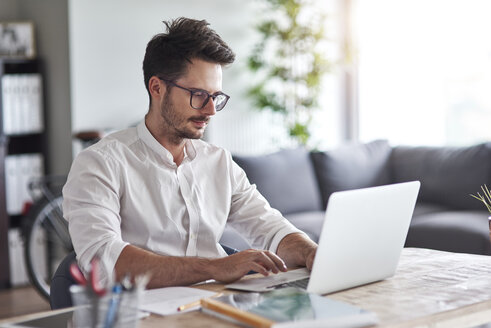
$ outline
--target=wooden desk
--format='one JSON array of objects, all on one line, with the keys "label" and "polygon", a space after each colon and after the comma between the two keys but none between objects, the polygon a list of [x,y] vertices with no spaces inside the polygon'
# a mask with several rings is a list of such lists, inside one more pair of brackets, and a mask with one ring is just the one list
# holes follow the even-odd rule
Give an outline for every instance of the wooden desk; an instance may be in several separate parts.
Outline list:
[{"label": "wooden desk", "polygon": [[[380,323],[377,327],[395,327],[399,328],[408,327],[470,327],[491,322],[491,256],[451,253],[425,249],[408,248],[404,250],[395,276],[386,280],[328,295],[328,297],[346,302],[377,313]],[[198,311],[183,314],[164,317],[153,315],[141,321],[139,328],[168,327],[238,327],[238,326],[202,313]],[[216,291],[223,291],[223,286],[219,284],[209,284],[200,288]]]},{"label": "wooden desk", "polygon": [[[386,280],[328,295],[328,297],[346,302],[377,313],[380,323],[377,327],[394,327],[399,328],[412,327],[472,327],[491,322],[491,256],[452,253],[423,249],[408,248],[404,250],[395,276]],[[138,328],[169,327],[208,327],[212,328],[239,327],[230,323],[197,311],[164,317],[153,315],[141,321]],[[223,285],[215,283],[200,286],[199,288],[216,291],[232,292],[223,289]],[[21,321],[22,317],[0,321],[0,327],[3,324]],[[49,315],[54,312],[45,312],[44,314],[30,315],[30,318]]]}]

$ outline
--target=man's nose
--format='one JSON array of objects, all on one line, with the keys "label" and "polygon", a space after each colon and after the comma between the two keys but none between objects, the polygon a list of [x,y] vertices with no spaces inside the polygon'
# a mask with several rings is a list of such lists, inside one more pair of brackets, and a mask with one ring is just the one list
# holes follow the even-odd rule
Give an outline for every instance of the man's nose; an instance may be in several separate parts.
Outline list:
[{"label": "man's nose", "polygon": [[212,116],[216,114],[216,110],[214,102],[212,98],[210,97],[209,101],[207,103],[201,110],[202,113],[209,116]]}]

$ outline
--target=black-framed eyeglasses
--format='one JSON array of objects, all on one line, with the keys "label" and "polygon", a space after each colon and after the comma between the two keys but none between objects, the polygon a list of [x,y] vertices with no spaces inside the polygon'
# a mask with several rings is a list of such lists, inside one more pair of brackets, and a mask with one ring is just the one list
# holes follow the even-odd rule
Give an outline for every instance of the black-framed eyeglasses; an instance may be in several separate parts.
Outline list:
[{"label": "black-framed eyeglasses", "polygon": [[190,106],[193,108],[198,110],[203,108],[208,102],[211,97],[217,112],[223,109],[227,103],[230,97],[222,92],[218,92],[211,94],[204,90],[198,89],[191,89],[183,87],[173,82],[173,81],[158,77],[159,79],[167,83],[184,90],[188,91],[190,94]]}]

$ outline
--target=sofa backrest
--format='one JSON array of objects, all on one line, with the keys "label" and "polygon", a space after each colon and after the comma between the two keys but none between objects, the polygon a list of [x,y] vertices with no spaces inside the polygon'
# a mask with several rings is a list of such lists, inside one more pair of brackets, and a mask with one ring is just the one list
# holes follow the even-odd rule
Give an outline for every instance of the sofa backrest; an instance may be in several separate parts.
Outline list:
[{"label": "sofa backrest", "polygon": [[303,148],[289,149],[266,155],[258,156],[242,156],[234,155],[233,159],[246,173],[251,183],[256,184],[259,191],[269,202],[272,207],[278,209],[283,215],[307,211],[314,211],[323,210],[320,193],[317,183],[312,163],[309,156],[309,152]]},{"label": "sofa backrest", "polygon": [[388,167],[388,161],[391,151],[391,147],[386,140],[376,140],[365,144],[361,143],[351,143],[345,144],[337,148],[323,152],[313,152],[311,155],[322,196],[323,203],[325,208],[329,197],[333,192],[382,185],[391,183]]},{"label": "sofa backrest", "polygon": [[475,146],[465,147],[416,147],[400,146],[394,147],[389,160],[393,182],[403,182],[413,180],[421,180],[421,186],[418,201],[434,203],[447,206],[456,209],[473,209],[480,210],[484,209],[484,205],[470,196],[479,192],[482,185],[490,183],[491,165],[491,144],[480,144]]},{"label": "sofa backrest", "polygon": [[272,154],[257,156],[234,156],[234,160],[244,169],[251,183],[256,184],[258,189],[274,208],[286,215],[299,212],[324,210],[331,192],[417,180],[421,181],[421,187],[417,202],[433,203],[455,209],[468,209],[483,210],[485,205],[469,196],[479,192],[482,185],[487,184],[491,188],[491,143],[483,144],[467,147],[419,147],[401,146],[391,147],[386,140],[378,140],[367,143],[349,143],[328,151],[310,153],[303,148],[283,150]]}]

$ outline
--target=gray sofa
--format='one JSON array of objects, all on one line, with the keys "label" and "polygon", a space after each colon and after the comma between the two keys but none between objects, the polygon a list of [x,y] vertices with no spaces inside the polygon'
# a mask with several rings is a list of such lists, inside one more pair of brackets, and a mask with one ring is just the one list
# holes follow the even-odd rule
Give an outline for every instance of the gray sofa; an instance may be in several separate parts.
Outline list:
[{"label": "gray sofa", "polygon": [[[483,204],[468,195],[478,192],[483,184],[491,185],[491,144],[483,144],[467,147],[411,147],[403,146],[391,147],[386,140],[378,140],[364,144],[348,144],[338,148],[324,152],[309,152],[302,148],[285,150],[262,156],[234,156],[234,160],[244,169],[248,177],[274,208],[278,209],[294,225],[308,234],[314,241],[318,241],[324,217],[324,213],[328,198],[332,192],[415,180],[421,181],[420,192],[406,241],[406,247],[418,247],[457,252],[491,255],[491,243],[489,239],[488,216]],[[221,241],[225,245],[245,250],[249,245],[233,228],[227,227]]]}]

